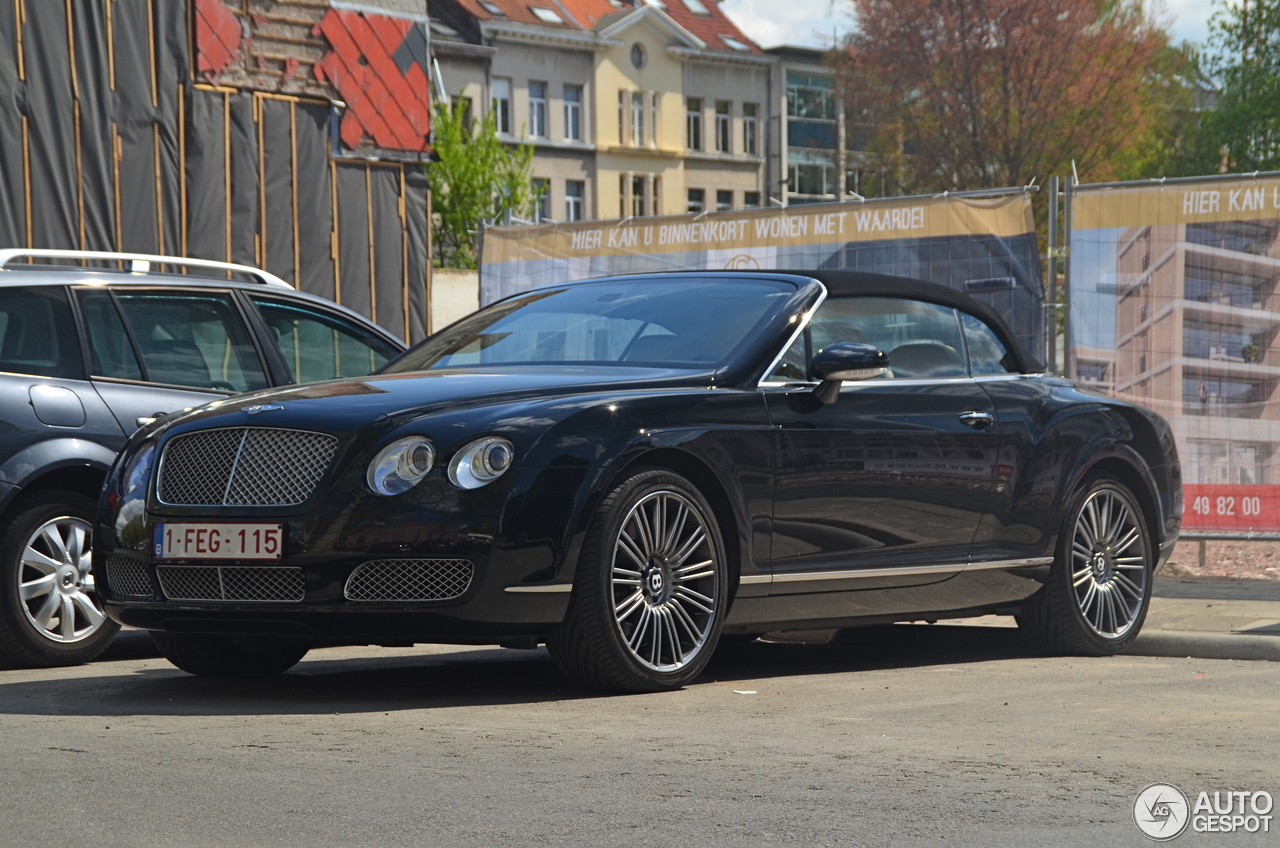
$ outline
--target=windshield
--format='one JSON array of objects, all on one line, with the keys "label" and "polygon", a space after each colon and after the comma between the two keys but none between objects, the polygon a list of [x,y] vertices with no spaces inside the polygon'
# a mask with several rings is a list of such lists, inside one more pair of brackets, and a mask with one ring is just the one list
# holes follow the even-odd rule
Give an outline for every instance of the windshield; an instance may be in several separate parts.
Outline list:
[{"label": "windshield", "polygon": [[684,278],[668,280],[642,279],[545,288],[512,298],[479,312],[426,341],[386,367],[383,374],[468,366],[566,364],[618,365],[702,369],[717,367],[796,291],[793,285],[778,281]]}]

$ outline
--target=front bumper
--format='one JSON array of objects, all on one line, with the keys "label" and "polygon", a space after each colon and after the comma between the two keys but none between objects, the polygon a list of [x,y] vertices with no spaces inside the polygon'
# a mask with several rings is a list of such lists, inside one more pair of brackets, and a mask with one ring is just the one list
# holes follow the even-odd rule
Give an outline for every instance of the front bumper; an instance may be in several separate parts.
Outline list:
[{"label": "front bumper", "polygon": [[[558,625],[567,611],[577,538],[571,528],[585,475],[584,469],[535,468],[513,471],[508,481],[467,492],[429,480],[404,495],[387,498],[334,493],[313,510],[284,514],[255,509],[134,509],[129,519],[121,509],[103,508],[95,536],[94,571],[106,613],[121,624],[158,631],[297,638],[318,644],[492,643],[508,637],[545,634]],[[278,522],[285,525],[285,553],[279,563],[155,559],[151,542],[157,522]],[[349,598],[350,575],[369,563],[410,563],[440,560],[469,562],[472,570],[464,592],[442,601],[404,600],[392,587],[377,600]],[[186,574],[198,569],[211,576],[214,593],[252,571],[288,570],[295,592],[253,597],[228,591],[219,599],[174,590],[174,572]]]}]

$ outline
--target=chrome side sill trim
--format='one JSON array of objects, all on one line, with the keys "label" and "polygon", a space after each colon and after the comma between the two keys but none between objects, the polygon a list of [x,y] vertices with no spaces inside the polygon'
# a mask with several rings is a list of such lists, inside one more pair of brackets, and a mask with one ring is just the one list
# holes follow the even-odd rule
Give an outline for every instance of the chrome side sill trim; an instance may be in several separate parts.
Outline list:
[{"label": "chrome side sill trim", "polygon": [[831,571],[772,574],[772,579],[763,575],[758,578],[743,578],[741,582],[762,583],[766,582],[779,583],[833,580],[956,573],[968,571],[1007,569],[1022,567],[1048,565],[1054,562],[1054,557],[1030,558],[990,561],[968,564],[960,563]]},{"label": "chrome side sill trim", "polygon": [[504,591],[511,593],[567,593],[571,592],[573,588],[573,584],[546,584],[544,585],[516,586],[506,587]]},{"label": "chrome side sill trim", "polygon": [[965,563],[876,568],[829,571],[774,574],[772,582],[778,583],[852,579],[905,575],[916,575],[946,573],[959,573],[965,569]]},{"label": "chrome side sill trim", "polygon": [[981,562],[969,564],[965,571],[1006,569],[1035,566],[1050,565],[1055,561],[1055,557],[1035,557],[1030,558]]},{"label": "chrome side sill trim", "polygon": [[750,575],[740,577],[739,582],[740,585],[744,585],[767,584],[773,581],[772,575],[766,574]]}]

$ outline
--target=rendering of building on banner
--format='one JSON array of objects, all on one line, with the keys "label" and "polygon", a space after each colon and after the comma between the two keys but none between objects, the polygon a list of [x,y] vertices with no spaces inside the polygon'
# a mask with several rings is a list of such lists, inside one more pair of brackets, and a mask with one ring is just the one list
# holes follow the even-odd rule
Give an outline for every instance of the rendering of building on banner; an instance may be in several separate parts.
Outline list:
[{"label": "rendering of building on banner", "polygon": [[0,9],[0,154],[0,246],[173,254],[259,265],[304,290],[336,300],[410,341],[424,337],[427,319],[428,191],[422,164],[429,154],[431,62],[425,0],[363,0],[330,4],[321,0],[15,0]]},{"label": "rendering of building on banner", "polygon": [[534,226],[496,227],[485,230],[481,271],[482,300],[487,303],[517,292],[576,279],[613,274],[708,269],[849,269],[930,280],[964,291],[1000,310],[1028,351],[1043,350],[1044,303],[1030,195],[1019,192],[984,198],[941,196],[897,198],[863,203],[815,204],[785,208]]},{"label": "rendering of building on banner", "polygon": [[[1077,378],[1157,409],[1171,422],[1179,447],[1186,492],[1188,529],[1250,530],[1280,529],[1280,248],[1280,181],[1214,179],[1162,189],[1150,186],[1079,192],[1075,210],[1076,230],[1072,233],[1073,283],[1073,364]],[[1114,327],[1110,340],[1098,335],[1099,328]]]}]

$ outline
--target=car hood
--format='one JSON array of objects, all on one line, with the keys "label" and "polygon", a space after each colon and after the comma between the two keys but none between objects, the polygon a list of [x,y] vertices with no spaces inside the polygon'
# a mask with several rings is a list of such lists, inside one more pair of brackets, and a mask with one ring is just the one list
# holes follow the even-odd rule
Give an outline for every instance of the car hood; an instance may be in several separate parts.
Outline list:
[{"label": "car hood", "polygon": [[540,399],[613,390],[625,392],[651,388],[704,387],[714,382],[714,373],[672,369],[568,366],[447,369],[323,382],[257,392],[216,401],[169,420],[171,424],[185,424],[216,416],[221,426],[237,424],[351,430],[385,416],[395,422],[430,413],[526,399]]}]

